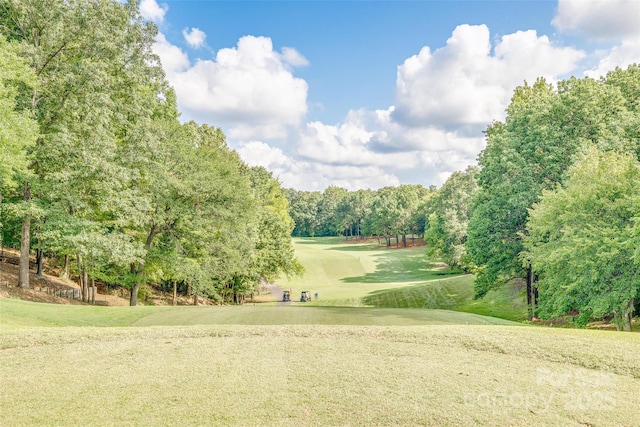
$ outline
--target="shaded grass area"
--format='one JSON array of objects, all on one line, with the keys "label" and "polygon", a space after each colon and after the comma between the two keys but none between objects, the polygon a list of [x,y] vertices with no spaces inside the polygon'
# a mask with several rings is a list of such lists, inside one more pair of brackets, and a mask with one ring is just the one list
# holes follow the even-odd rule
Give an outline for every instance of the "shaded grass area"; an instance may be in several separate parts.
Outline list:
[{"label": "shaded grass area", "polygon": [[469,324],[487,325],[492,324],[511,324],[502,319],[446,310],[428,310],[356,307],[287,306],[246,305],[242,307],[203,307],[154,313],[135,322],[133,326],[180,325],[318,325],[363,325],[396,326],[444,324],[454,325]]},{"label": "shaded grass area", "polygon": [[158,311],[166,312],[178,308],[168,307],[138,306],[134,307],[123,306],[119,307],[113,307],[82,305],[68,305],[41,303],[37,303],[15,299],[0,298],[0,324],[3,328],[12,327],[53,326],[99,326],[103,327],[116,326],[127,326],[148,315]]},{"label": "shaded grass area", "polygon": [[0,408],[0,425],[15,426],[61,425],[77,426],[127,425],[146,426],[169,425],[271,425],[275,426],[348,425],[386,426],[391,425],[480,425],[493,426],[586,425],[631,426],[637,421],[637,397],[640,393],[640,336],[633,334],[510,326],[408,326],[404,327],[350,326],[242,326],[209,326],[128,328],[36,328],[0,330],[0,341],[5,347],[0,352]]},{"label": "shaded grass area", "polygon": [[410,308],[423,308],[428,309],[439,308],[496,317],[520,322],[526,320],[527,308],[520,290],[510,286],[506,286],[497,290],[490,291],[483,299],[473,300],[473,285],[474,275],[460,275],[440,280],[436,280],[416,285],[398,288],[380,290],[362,298],[362,302],[367,305],[377,307]]},{"label": "shaded grass area", "polygon": [[69,306],[28,302],[17,300],[0,298],[0,325],[4,328],[20,328],[38,326],[92,326],[103,327],[118,326],[237,325],[396,325],[400,326],[413,325],[446,324],[509,324],[501,319],[445,310],[427,310],[355,307],[317,307],[311,306],[248,304],[243,306],[159,307],[117,307]]}]

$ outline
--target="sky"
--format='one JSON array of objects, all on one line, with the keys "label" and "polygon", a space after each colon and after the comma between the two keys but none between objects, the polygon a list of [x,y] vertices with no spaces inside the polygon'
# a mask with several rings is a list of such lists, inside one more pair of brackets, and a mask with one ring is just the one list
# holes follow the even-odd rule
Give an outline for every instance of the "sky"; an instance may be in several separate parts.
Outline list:
[{"label": "sky", "polygon": [[262,166],[271,171],[283,187],[319,192],[333,185],[353,190],[410,184],[441,186],[452,173],[474,165],[485,144],[483,132],[492,122],[503,120],[514,88],[543,76],[550,84],[571,76],[599,78],[614,68],[640,62],[640,0],[437,1],[284,1],[140,0],[141,15],[157,24],[159,31],[152,49],[160,58],[168,80],[176,92],[182,122],[191,120],[222,128],[229,144],[251,166]]}]

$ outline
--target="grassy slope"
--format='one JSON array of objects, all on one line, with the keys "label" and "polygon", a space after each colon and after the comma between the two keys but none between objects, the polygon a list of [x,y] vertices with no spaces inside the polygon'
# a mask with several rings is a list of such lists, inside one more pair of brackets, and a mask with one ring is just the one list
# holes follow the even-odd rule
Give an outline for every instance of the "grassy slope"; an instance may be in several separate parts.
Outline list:
[{"label": "grassy slope", "polygon": [[404,327],[354,326],[233,326],[210,326],[129,328],[36,328],[0,330],[0,384],[0,425],[15,426],[54,425],[149,425],[273,425],[292,426],[323,425],[492,425],[633,426],[637,421],[637,400],[640,390],[640,335],[593,331],[504,326],[408,326]]},{"label": "grassy slope", "polygon": [[509,324],[510,322],[501,319],[445,310],[389,309],[382,309],[359,307],[341,307],[253,305],[218,307],[213,306],[199,307],[182,306],[178,307],[115,307],[71,306],[27,302],[13,299],[0,298],[0,326],[6,329],[15,328],[45,326],[94,326],[99,327],[132,326],[247,325],[309,325],[313,324],[326,325],[390,325],[477,324]]},{"label": "grassy slope", "polygon": [[435,308],[462,311],[520,321],[526,319],[526,308],[522,296],[516,291],[506,288],[490,292],[483,300],[473,301],[473,275],[458,275],[427,259],[424,247],[409,248],[400,250],[380,248],[371,244],[346,244],[342,238],[317,238],[313,239],[294,239],[296,254],[307,270],[303,278],[281,279],[277,284],[284,288],[292,288],[294,300],[301,290],[309,290],[313,293],[318,292],[320,297],[319,305],[363,305],[388,308]]},{"label": "grassy slope", "polygon": [[18,327],[49,326],[129,326],[137,320],[160,310],[168,311],[173,308],[163,307],[142,306],[132,307],[113,307],[82,305],[71,305],[36,303],[14,299],[0,298],[0,328]]}]

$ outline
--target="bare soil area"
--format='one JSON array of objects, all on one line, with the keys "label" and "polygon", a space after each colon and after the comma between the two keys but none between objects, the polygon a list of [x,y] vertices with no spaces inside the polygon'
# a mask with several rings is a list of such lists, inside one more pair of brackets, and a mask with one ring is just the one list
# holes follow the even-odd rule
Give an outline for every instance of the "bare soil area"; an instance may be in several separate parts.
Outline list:
[{"label": "bare soil area", "polygon": [[[19,267],[3,258],[0,264],[0,297],[11,298],[17,298],[28,301],[61,304],[86,304],[81,301],[70,298],[61,297],[54,295],[55,291],[64,290],[79,289],[79,287],[75,282],[52,275],[44,274],[40,276],[30,271],[30,289],[18,288]],[[103,305],[129,305],[128,299],[113,295],[107,295],[98,293],[96,296],[96,304]]]}]

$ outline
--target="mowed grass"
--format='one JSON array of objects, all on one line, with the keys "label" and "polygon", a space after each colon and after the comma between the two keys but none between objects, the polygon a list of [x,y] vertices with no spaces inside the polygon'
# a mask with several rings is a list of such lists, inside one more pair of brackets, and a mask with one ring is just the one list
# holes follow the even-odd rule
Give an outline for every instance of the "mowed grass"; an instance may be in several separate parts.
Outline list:
[{"label": "mowed grass", "polygon": [[4,298],[0,300],[0,327],[7,329],[31,327],[68,326],[89,326],[102,327],[125,326],[179,326],[202,325],[378,325],[397,326],[415,325],[516,324],[502,319],[445,310],[394,309],[358,307],[337,307],[249,304],[242,306],[205,306],[153,307],[149,306],[133,307],[114,307],[74,306],[36,303]]},{"label": "mowed grass", "polygon": [[302,290],[310,290],[312,295],[318,293],[319,299],[305,305],[368,306],[385,308],[445,309],[498,317],[520,322],[527,318],[523,295],[519,291],[509,288],[504,288],[491,292],[482,300],[473,300],[473,276],[460,274],[427,257],[425,247],[412,247],[399,249],[379,247],[376,243],[348,243],[342,238],[294,238],[296,254],[306,269],[304,276],[288,279],[281,279],[275,283],[283,288],[292,290],[292,297],[295,302]]},{"label": "mowed grass", "polygon": [[281,326],[212,325],[183,327],[110,328],[2,328],[0,358],[0,426],[94,426],[117,425],[154,426],[237,425],[300,426],[468,426],[475,425],[498,426],[636,426],[640,391],[640,335],[595,331],[537,328],[522,326],[352,326],[298,325]]},{"label": "mowed grass", "polygon": [[295,290],[319,292],[320,299],[311,303],[274,304],[249,304],[239,307],[101,307],[50,305],[0,298],[0,426],[176,426],[230,425],[299,426],[637,426],[640,388],[640,334],[524,326],[498,318],[444,309],[464,310],[502,315],[512,309],[517,317],[517,292],[509,290],[476,302],[471,299],[472,276],[453,275],[425,258],[423,248],[387,250],[365,245],[345,245],[336,239],[296,240],[296,249],[307,269],[306,277],[287,282]]}]

